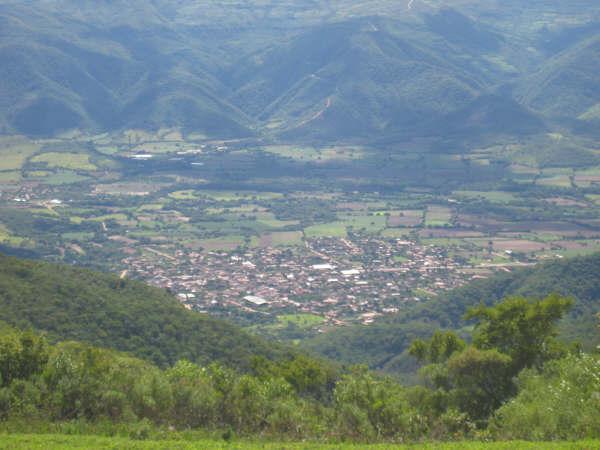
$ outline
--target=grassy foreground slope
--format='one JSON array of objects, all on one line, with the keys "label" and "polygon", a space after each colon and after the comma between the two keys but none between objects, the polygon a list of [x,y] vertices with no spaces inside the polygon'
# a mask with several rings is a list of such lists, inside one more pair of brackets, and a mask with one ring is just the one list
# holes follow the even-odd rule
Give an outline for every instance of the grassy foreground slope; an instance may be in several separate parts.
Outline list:
[{"label": "grassy foreground slope", "polygon": [[[223,441],[204,440],[198,441],[141,441],[124,438],[93,436],[43,435],[0,435],[0,449],[79,449],[100,448],[141,450],[152,449],[186,450],[191,449],[246,449],[250,450],[261,449],[267,450],[350,449],[365,449],[365,444],[322,444],[302,442],[288,442],[282,443],[270,442],[238,442],[230,443]],[[600,441],[556,442],[534,442],[512,441],[491,443],[471,442],[437,443],[410,445],[393,445],[389,444],[369,445],[368,448],[379,449],[413,449],[436,450],[476,450],[480,449],[501,450],[526,449],[569,450],[595,449],[600,448]]]},{"label": "grassy foreground slope", "polygon": [[409,372],[413,370],[405,351],[412,340],[418,337],[431,335],[437,329],[460,329],[465,325],[462,319],[468,308],[483,303],[491,306],[506,297],[516,295],[539,299],[553,293],[575,298],[575,305],[572,311],[562,322],[560,327],[563,338],[570,340],[579,340],[588,350],[600,344],[595,328],[597,323],[595,315],[600,309],[600,253],[588,256],[549,262],[531,268],[516,269],[511,273],[499,273],[485,280],[478,280],[427,301],[407,307],[401,313],[367,327],[363,326],[348,327],[317,337],[306,343],[307,347],[331,358],[352,363],[363,362],[368,363],[370,367],[392,371]]},{"label": "grassy foreground slope", "polygon": [[243,369],[247,367],[252,356],[259,355],[269,358],[276,358],[285,352],[279,348],[244,332],[229,323],[187,310],[171,295],[163,290],[130,280],[122,280],[115,276],[74,267],[19,259],[0,255],[0,320],[23,329],[31,328],[47,333],[51,340],[76,340],[128,352],[143,359],[149,360],[161,366],[170,365],[183,358],[200,363],[217,360],[227,365]]}]

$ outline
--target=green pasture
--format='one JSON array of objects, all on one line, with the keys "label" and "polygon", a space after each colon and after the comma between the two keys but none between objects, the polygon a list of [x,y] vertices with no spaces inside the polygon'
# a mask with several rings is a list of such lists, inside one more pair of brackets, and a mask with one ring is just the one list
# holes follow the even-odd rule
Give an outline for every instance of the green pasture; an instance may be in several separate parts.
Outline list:
[{"label": "green pasture", "polygon": [[450,225],[450,221],[452,216],[452,212],[449,208],[441,206],[430,206],[427,210],[425,216],[425,225],[434,227],[441,226]]},{"label": "green pasture", "polygon": [[284,157],[286,157],[301,161],[317,161],[340,160],[346,160],[359,159],[363,157],[364,153],[362,149],[355,147],[338,147],[334,146],[330,147],[319,148],[308,146],[282,145],[271,145],[262,148],[264,151]]},{"label": "green pasture", "polygon": [[347,237],[346,224],[343,222],[329,222],[331,223],[319,224],[310,226],[304,229],[305,236],[310,238],[313,237]]},{"label": "green pasture", "polygon": [[246,239],[242,236],[226,236],[224,237],[215,238],[199,240],[196,244],[203,248],[205,252],[206,251],[228,251],[233,250],[240,246],[244,245]]},{"label": "green pasture", "polygon": [[177,191],[171,192],[168,196],[173,199],[178,200],[194,200],[198,199],[198,197],[193,190],[180,190],[182,191]]},{"label": "green pasture", "polygon": [[32,162],[44,163],[50,168],[58,168],[74,170],[91,171],[97,170],[97,166],[91,163],[89,155],[81,153],[55,152],[50,152],[37,155],[29,160]]},{"label": "green pasture", "polygon": [[0,151],[2,155],[0,159],[0,171],[7,171],[20,170],[26,161],[40,149],[40,145],[23,137],[17,136],[0,136]]},{"label": "green pasture", "polygon": [[511,201],[516,200],[514,194],[508,192],[500,191],[478,191],[460,190],[458,191],[454,191],[453,195],[470,199],[483,199],[487,200],[491,202],[500,203],[507,203]]},{"label": "green pasture", "polygon": [[383,230],[386,226],[386,216],[380,215],[372,214],[374,215],[339,215],[340,221],[347,227],[351,227],[355,230],[364,230],[368,232],[377,232]]},{"label": "green pasture", "polygon": [[409,237],[412,230],[409,228],[403,228],[397,227],[395,228],[388,228],[382,231],[382,235],[383,237],[392,238],[407,238]]},{"label": "green pasture", "polygon": [[85,176],[77,174],[78,173],[68,170],[60,171],[53,173],[42,180],[45,184],[55,185],[72,184],[77,183],[88,180],[90,178]]},{"label": "green pasture", "polygon": [[270,192],[236,191],[199,190],[197,193],[202,196],[209,198],[213,200],[226,202],[230,201],[251,200],[270,200],[284,197],[282,193]]},{"label": "green pasture", "polygon": [[22,244],[22,243],[26,241],[24,238],[13,235],[9,229],[4,226],[5,225],[0,224],[0,242],[9,245],[14,246],[18,246]]},{"label": "green pasture", "polygon": [[537,184],[545,186],[562,187],[567,188],[571,187],[571,180],[569,176],[565,175],[555,175],[557,176],[545,177],[540,178],[537,180]]},{"label": "green pasture", "polygon": [[21,179],[21,173],[18,171],[4,171],[0,172],[0,184],[14,183],[18,183]]}]

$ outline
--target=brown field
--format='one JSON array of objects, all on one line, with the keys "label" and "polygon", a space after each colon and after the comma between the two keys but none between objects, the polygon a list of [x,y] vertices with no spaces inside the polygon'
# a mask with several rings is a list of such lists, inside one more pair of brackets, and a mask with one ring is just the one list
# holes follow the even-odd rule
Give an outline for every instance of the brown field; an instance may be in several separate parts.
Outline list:
[{"label": "brown field", "polygon": [[470,238],[481,237],[485,235],[480,232],[476,231],[452,228],[448,229],[435,229],[421,230],[419,233],[420,237],[443,238]]},{"label": "brown field", "polygon": [[586,207],[590,206],[587,203],[583,202],[573,199],[561,197],[551,197],[553,198],[548,198],[545,200],[556,205],[561,206],[573,206]]},{"label": "brown field", "polygon": [[404,210],[399,213],[390,215],[388,218],[387,223],[388,227],[413,227],[421,224],[422,220],[422,211],[418,210]]},{"label": "brown field", "polygon": [[302,240],[302,232],[298,231],[291,231],[289,232],[275,232],[262,234],[259,239],[258,245],[261,247],[278,246],[282,246],[297,245],[301,244]]},{"label": "brown field", "polygon": [[341,203],[337,203],[336,208],[338,210],[347,210],[358,211],[367,209],[367,207],[365,203],[357,202],[339,202]]},{"label": "brown field", "polygon": [[166,185],[150,183],[113,183],[111,184],[99,184],[94,187],[94,193],[97,194],[120,195],[129,195],[136,196],[147,195],[160,189]]},{"label": "brown field", "polygon": [[501,240],[493,239],[493,247],[495,251],[504,251],[509,250],[517,252],[531,252],[545,250],[549,248],[551,244],[538,242],[527,240],[520,240],[516,239],[510,240]]},{"label": "brown field", "polygon": [[555,241],[551,242],[552,246],[558,246],[565,249],[570,250],[576,250],[583,249],[591,247],[598,245],[598,241],[592,242],[581,241],[573,240],[562,240],[560,241]]}]

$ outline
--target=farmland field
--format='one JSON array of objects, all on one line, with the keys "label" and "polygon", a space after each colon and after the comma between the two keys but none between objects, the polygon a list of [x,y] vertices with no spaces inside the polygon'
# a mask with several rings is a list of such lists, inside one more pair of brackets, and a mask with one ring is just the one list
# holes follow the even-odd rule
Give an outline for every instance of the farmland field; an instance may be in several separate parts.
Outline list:
[{"label": "farmland field", "polygon": [[98,168],[90,162],[90,158],[88,154],[74,153],[50,152],[40,154],[32,158],[30,162],[41,163],[45,163],[50,168],[59,168],[75,170],[89,171],[93,171]]}]

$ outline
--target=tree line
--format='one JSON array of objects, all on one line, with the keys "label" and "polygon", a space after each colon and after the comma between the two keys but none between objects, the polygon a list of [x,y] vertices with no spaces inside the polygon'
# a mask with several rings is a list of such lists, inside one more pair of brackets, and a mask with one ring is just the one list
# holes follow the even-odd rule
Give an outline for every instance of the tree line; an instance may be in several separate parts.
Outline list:
[{"label": "tree line", "polygon": [[409,350],[421,364],[422,385],[406,388],[394,380],[372,372],[361,366],[341,368],[299,354],[275,361],[259,355],[253,358],[248,370],[241,371],[217,363],[199,365],[184,359],[164,368],[117,351],[104,349],[77,342],[49,343],[43,335],[4,326],[0,331],[0,429],[18,421],[33,423],[63,423],[75,421],[91,424],[107,423],[118,424],[140,437],[154,429],[201,430],[222,433],[222,437],[246,436],[337,441],[384,442],[412,442],[433,439],[561,439],[600,438],[600,355],[581,353],[577,345],[561,343],[556,337],[556,323],[572,307],[572,301],[555,294],[535,302],[519,297],[509,298],[492,307],[481,306],[471,309],[466,318],[476,322],[472,341],[468,343],[452,332],[436,332],[429,340],[415,340]]}]

